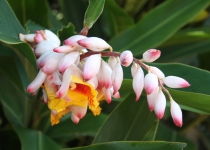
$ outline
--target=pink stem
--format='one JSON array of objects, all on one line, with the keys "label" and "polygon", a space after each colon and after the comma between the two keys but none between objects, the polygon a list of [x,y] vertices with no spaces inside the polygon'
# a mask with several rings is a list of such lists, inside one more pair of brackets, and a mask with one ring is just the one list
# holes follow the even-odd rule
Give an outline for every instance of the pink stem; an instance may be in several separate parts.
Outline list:
[{"label": "pink stem", "polygon": [[[111,51],[105,52],[107,51],[101,52],[95,52],[89,51],[91,52],[88,52],[84,54],[80,55],[80,60],[81,60],[92,55],[97,54],[101,54],[101,56],[106,57],[112,56],[116,57],[120,57],[121,53],[117,52],[109,52]],[[137,63],[138,64],[144,68],[144,69],[148,71],[149,69],[144,63],[139,60],[135,58],[133,58],[133,62]]]}]

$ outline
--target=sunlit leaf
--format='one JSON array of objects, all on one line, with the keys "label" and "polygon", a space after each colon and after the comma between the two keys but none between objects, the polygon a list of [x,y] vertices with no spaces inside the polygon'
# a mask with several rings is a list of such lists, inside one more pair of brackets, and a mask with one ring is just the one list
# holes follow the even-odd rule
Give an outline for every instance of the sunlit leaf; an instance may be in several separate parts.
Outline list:
[{"label": "sunlit leaf", "polygon": [[173,0],[169,1],[166,1],[161,4],[155,8],[153,9],[139,21],[139,23],[135,26],[126,30],[112,39],[110,42],[115,51],[122,51],[128,49],[132,51],[135,56],[143,53],[145,50],[156,47],[162,43],[170,37],[179,29],[184,25],[191,19],[200,11],[208,6],[210,2],[209,0],[198,1],[184,0]]},{"label": "sunlit leaf", "polygon": [[104,6],[105,0],[89,0],[89,4],[85,14],[84,21],[84,26],[89,28],[90,29],[97,20],[98,18],[101,14],[103,10]]},{"label": "sunlit leaf", "polygon": [[133,19],[114,1],[112,0],[106,0],[104,8],[103,15],[105,17],[104,24],[106,27],[106,31],[109,32],[110,36],[113,36],[117,34],[127,28],[132,26],[134,23]]}]

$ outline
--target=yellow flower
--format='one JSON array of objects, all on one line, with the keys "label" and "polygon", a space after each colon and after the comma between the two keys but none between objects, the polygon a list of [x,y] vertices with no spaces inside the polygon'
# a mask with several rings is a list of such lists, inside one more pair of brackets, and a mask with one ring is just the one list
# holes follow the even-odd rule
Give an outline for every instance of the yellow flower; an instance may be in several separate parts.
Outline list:
[{"label": "yellow flower", "polygon": [[73,67],[72,70],[73,70],[73,74],[72,74],[70,86],[66,96],[65,97],[60,99],[56,94],[57,90],[58,92],[59,87],[53,83],[53,76],[51,75],[47,76],[47,77],[44,83],[44,87],[43,87],[46,91],[48,98],[48,106],[51,111],[52,111],[51,116],[51,125],[58,124],[61,118],[66,114],[71,111],[71,106],[77,106],[85,108],[88,104],[90,110],[92,111],[94,115],[99,115],[101,110],[99,106],[99,100],[101,100],[103,96],[100,91],[99,95],[98,93],[90,83],[84,82],[82,76],[82,72],[77,68]]}]

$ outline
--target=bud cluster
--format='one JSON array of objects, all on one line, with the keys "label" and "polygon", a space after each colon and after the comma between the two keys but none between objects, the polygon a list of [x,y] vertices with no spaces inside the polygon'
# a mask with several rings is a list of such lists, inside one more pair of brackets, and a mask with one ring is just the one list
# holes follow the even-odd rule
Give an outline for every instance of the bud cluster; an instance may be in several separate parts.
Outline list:
[{"label": "bud cluster", "polygon": [[[115,52],[112,51],[112,47],[105,41],[96,37],[88,37],[81,35],[74,35],[65,40],[63,45],[60,47],[60,40],[55,34],[48,30],[42,30],[32,34],[25,35],[21,34],[19,36],[20,40],[27,42],[31,44],[35,55],[37,59],[36,61],[39,69],[39,73],[30,85],[28,86],[27,91],[32,94],[35,94],[40,87],[43,87],[43,101],[48,104],[48,106],[51,110],[53,116],[58,116],[60,118],[64,115],[63,111],[67,112],[71,111],[71,118],[73,122],[78,123],[81,118],[85,116],[88,105],[94,114],[94,115],[98,115],[98,107],[93,108],[92,103],[96,104],[105,99],[109,104],[113,98],[120,98],[119,90],[123,80],[123,71],[122,66],[128,67],[133,62],[131,69],[131,73],[133,78],[133,88],[136,95],[136,102],[140,97],[144,88],[146,92],[148,104],[150,111],[154,110],[158,119],[161,119],[164,115],[166,104],[166,99],[163,91],[168,95],[171,103],[171,113],[174,123],[178,126],[182,127],[182,113],[180,107],[172,98],[169,92],[164,86],[165,85],[171,88],[181,88],[188,87],[189,83],[183,79],[175,76],[169,76],[165,77],[164,73],[156,67],[147,65],[143,62],[152,62],[159,58],[161,53],[159,50],[153,49],[148,50],[143,54],[143,58],[140,60],[133,58],[133,54],[128,50],[121,53]],[[72,102],[76,95],[69,95],[69,93],[76,90],[80,93],[87,96],[85,104],[80,104],[84,102]],[[50,100],[56,101],[57,99],[65,101],[65,106],[59,106],[59,109],[52,109],[49,103]],[[95,95],[92,93],[97,93],[96,98],[98,102],[94,102],[88,97]],[[86,85],[87,86],[96,91],[91,93],[86,90]],[[108,56],[109,58],[108,63],[101,58],[103,56]],[[79,78],[81,77],[83,81],[74,81],[75,76]],[[143,67],[148,72],[144,77]],[[109,52],[103,51],[110,48]],[[84,88],[77,89],[81,86],[85,86]],[[62,113],[61,116],[57,114]]]}]

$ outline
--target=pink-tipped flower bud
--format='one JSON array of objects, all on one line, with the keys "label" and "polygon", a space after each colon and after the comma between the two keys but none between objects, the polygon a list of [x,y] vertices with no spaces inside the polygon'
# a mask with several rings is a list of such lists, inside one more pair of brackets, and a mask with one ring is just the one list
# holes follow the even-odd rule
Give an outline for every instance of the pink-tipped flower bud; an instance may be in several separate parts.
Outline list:
[{"label": "pink-tipped flower bud", "polygon": [[87,111],[87,107],[74,106],[70,106],[72,107],[70,108],[72,112],[73,113],[80,119],[81,119],[85,116]]},{"label": "pink-tipped flower bud", "polygon": [[88,37],[90,38],[85,38],[81,40],[80,39],[77,43],[81,46],[86,48],[92,51],[94,51],[98,52],[102,51],[106,49],[109,49],[110,47],[110,46],[107,42],[100,38],[96,37]]},{"label": "pink-tipped flower bud", "polygon": [[120,56],[120,60],[122,65],[126,67],[127,67],[132,63],[133,59],[133,55],[131,51],[127,50],[125,51],[123,51]]},{"label": "pink-tipped flower bud", "polygon": [[154,74],[160,79],[166,78],[165,77],[165,76],[163,72],[159,69],[156,67],[151,66],[149,69],[150,72]]},{"label": "pink-tipped flower bud", "polygon": [[99,87],[105,87],[107,89],[111,87],[112,85],[112,79],[111,74],[112,76],[112,70],[110,66],[109,67],[108,63],[103,60],[101,60],[101,66],[98,74],[97,75],[98,80],[99,84]]},{"label": "pink-tipped flower bud", "polygon": [[37,57],[41,56],[44,52],[52,50],[56,47],[58,46],[58,45],[51,41],[45,40],[47,41],[43,41],[39,43],[38,43],[34,51],[34,52]]},{"label": "pink-tipped flower bud", "polygon": [[53,31],[47,30],[42,31],[44,32],[44,37],[45,35],[46,40],[49,40],[53,42],[58,45],[60,45],[60,40],[57,36],[57,35],[52,32]]},{"label": "pink-tipped flower bud", "polygon": [[87,80],[85,81],[92,79],[99,71],[101,64],[101,56],[100,54],[97,54],[89,56],[86,62],[85,63],[83,72],[83,76],[84,80]]},{"label": "pink-tipped flower bud", "polygon": [[79,52],[70,52],[72,53],[68,53],[63,56],[60,61],[58,66],[58,70],[63,73],[66,69],[68,67],[73,64],[74,64],[78,65],[76,63],[79,58],[80,54],[79,56]]},{"label": "pink-tipped flower bud", "polygon": [[119,99],[120,98],[120,94],[118,90],[114,95],[111,96],[114,98]]},{"label": "pink-tipped flower bud", "polygon": [[76,115],[77,114],[71,113],[71,121],[72,119],[73,123],[78,124],[80,120]]},{"label": "pink-tipped flower bud", "polygon": [[79,50],[84,48],[77,43],[79,40],[87,38],[86,36],[80,35],[75,35],[70,37],[64,41],[64,45],[69,46],[73,49],[75,50]]},{"label": "pink-tipped flower bud", "polygon": [[102,90],[106,100],[108,104],[110,104],[112,100],[111,94],[112,96],[110,89],[105,89],[107,88],[103,87]]},{"label": "pink-tipped flower bud", "polygon": [[149,95],[147,95],[147,98],[148,106],[150,110],[151,111],[155,110],[154,109],[155,104],[157,95],[158,95],[159,89],[159,87],[155,87],[157,88]]},{"label": "pink-tipped flower bud", "polygon": [[162,90],[158,90],[160,91],[158,92],[155,104],[154,110],[156,115],[158,119],[162,119],[162,118],[164,115],[166,104],[166,99],[164,93],[163,94]]},{"label": "pink-tipped flower bud", "polygon": [[46,40],[46,39],[43,34],[39,31],[35,31],[36,33],[34,37],[34,42],[39,43],[45,40]]},{"label": "pink-tipped flower bud", "polygon": [[53,49],[54,52],[61,53],[66,53],[71,52],[75,50],[76,49],[70,46],[62,45],[64,46],[60,46]]},{"label": "pink-tipped flower bud", "polygon": [[183,123],[182,120],[182,112],[180,106],[173,100],[171,100],[171,110],[170,108],[171,112],[172,118],[176,126],[181,127]]},{"label": "pink-tipped flower bud", "polygon": [[35,34],[27,34],[25,35],[20,33],[19,35],[19,39],[22,41],[27,42],[34,43],[34,40]]},{"label": "pink-tipped flower bud", "polygon": [[123,70],[121,65],[119,61],[114,68],[111,76],[113,89],[114,89],[114,94],[120,89],[123,79]]},{"label": "pink-tipped flower bud", "polygon": [[161,53],[161,51],[159,50],[153,49],[149,49],[151,50],[147,50],[147,51],[143,53],[143,61],[148,62],[152,62],[156,60],[160,57]]},{"label": "pink-tipped flower bud", "polygon": [[55,55],[46,60],[46,61],[43,67],[42,68],[43,72],[44,72],[49,75],[56,71],[58,67],[58,64],[62,56],[62,54],[59,54]]},{"label": "pink-tipped flower bud", "polygon": [[163,80],[165,84],[166,85],[171,88],[185,88],[190,86],[190,85],[187,81],[182,78],[174,76],[167,76],[167,77],[163,79]]},{"label": "pink-tipped flower bud", "polygon": [[33,93],[37,91],[41,86],[45,80],[45,79],[47,75],[46,73],[45,73],[41,70],[40,70],[36,77],[30,85],[28,86],[27,90],[29,93]]},{"label": "pink-tipped flower bud", "polygon": [[72,72],[70,68],[67,68],[64,73],[63,76],[62,82],[61,86],[57,92],[57,96],[60,98],[61,98],[65,97],[69,89],[70,81],[71,83]]},{"label": "pink-tipped flower bud", "polygon": [[158,79],[156,75],[152,73],[148,73],[145,77],[144,83],[144,87],[147,94],[148,95],[150,95],[155,89],[158,85]]},{"label": "pink-tipped flower bud", "polygon": [[140,68],[142,67],[138,67],[138,69],[136,71],[135,75],[133,77],[133,88],[136,95],[136,102],[140,97],[144,87],[144,74],[142,69]]},{"label": "pink-tipped flower bud", "polygon": [[60,41],[56,34],[55,35],[52,31],[48,30],[39,30],[41,31],[36,31],[36,36],[35,34],[34,41],[37,43],[39,43],[45,40],[48,40],[53,42],[59,46],[60,45]]}]

